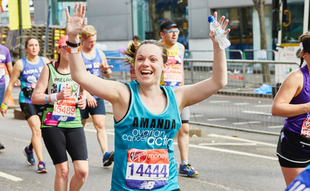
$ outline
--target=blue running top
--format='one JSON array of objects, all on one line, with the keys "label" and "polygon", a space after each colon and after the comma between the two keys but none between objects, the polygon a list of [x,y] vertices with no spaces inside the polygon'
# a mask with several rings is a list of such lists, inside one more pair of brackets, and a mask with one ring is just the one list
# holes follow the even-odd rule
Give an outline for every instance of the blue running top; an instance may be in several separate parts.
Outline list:
[{"label": "blue running top", "polygon": [[179,189],[176,163],[174,159],[174,148],[173,141],[174,137],[181,125],[180,115],[177,102],[173,90],[169,87],[160,86],[167,98],[167,105],[165,110],[160,114],[154,114],[147,109],[141,99],[138,88],[140,86],[136,80],[125,84],[130,88],[131,98],[127,113],[121,121],[115,123],[115,146],[114,163],[112,178],[112,186],[111,190],[115,191],[124,190],[159,190],[163,191]]},{"label": "blue running top", "polygon": [[[29,62],[28,61],[26,58],[22,58],[22,62],[23,66],[22,71],[20,74],[19,80],[21,81],[21,89],[27,87],[31,89],[34,89],[35,87],[41,72],[45,64],[42,57],[41,56],[37,56],[39,57],[38,62],[34,64]],[[30,98],[25,96],[23,91],[21,91],[19,97],[19,102],[22,103],[28,103],[32,104],[31,100],[31,96]]]}]

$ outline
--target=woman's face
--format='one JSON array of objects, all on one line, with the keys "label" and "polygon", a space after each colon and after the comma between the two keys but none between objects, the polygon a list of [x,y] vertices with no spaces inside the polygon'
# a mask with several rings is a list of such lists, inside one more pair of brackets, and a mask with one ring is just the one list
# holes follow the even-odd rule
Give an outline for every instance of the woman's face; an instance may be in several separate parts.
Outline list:
[{"label": "woman's face", "polygon": [[67,46],[62,46],[58,47],[58,54],[60,54],[61,58],[61,59],[68,60],[68,54],[66,50]]},{"label": "woman's face", "polygon": [[310,54],[305,51],[301,51],[300,54],[300,55],[304,60],[307,64],[310,64]]},{"label": "woman's face", "polygon": [[40,48],[38,40],[34,39],[30,39],[28,42],[27,47],[25,47],[25,51],[26,51],[28,55],[35,56],[37,56],[39,54]]},{"label": "woman's face", "polygon": [[135,60],[135,71],[137,78],[140,83],[142,82],[151,83],[159,83],[162,72],[164,68],[164,65],[162,57],[162,52],[161,48],[153,44],[143,44],[138,50]]}]

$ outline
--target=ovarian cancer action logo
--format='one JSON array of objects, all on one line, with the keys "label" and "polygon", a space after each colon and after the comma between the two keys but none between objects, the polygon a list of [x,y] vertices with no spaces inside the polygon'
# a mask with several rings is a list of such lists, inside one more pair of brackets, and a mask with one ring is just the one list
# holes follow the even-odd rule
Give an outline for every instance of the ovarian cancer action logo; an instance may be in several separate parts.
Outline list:
[{"label": "ovarian cancer action logo", "polygon": [[147,152],[143,150],[132,149],[131,151],[130,149],[129,157],[132,162],[138,163],[142,163],[146,161],[147,157]]}]

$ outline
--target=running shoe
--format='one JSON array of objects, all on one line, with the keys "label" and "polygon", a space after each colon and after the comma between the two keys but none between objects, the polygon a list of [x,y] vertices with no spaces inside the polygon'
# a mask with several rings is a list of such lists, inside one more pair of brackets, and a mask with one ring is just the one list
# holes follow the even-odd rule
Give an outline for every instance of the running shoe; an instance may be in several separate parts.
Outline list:
[{"label": "running shoe", "polygon": [[3,144],[0,142],[0,150],[5,148]]},{"label": "running shoe", "polygon": [[181,163],[179,170],[179,171],[180,174],[184,174],[188,176],[194,176],[198,175],[198,172],[193,168],[195,167],[193,167],[189,164],[182,165]]},{"label": "running shoe", "polygon": [[29,146],[26,146],[23,150],[23,152],[27,159],[26,161],[28,165],[35,165],[35,160],[33,156],[33,151],[31,151],[29,150]]},{"label": "running shoe", "polygon": [[37,172],[40,173],[47,173],[46,166],[45,168],[45,163],[42,161],[40,161],[38,165],[38,169]]},{"label": "running shoe", "polygon": [[106,152],[103,157],[103,166],[105,167],[106,166],[110,166],[114,160],[114,152],[112,151],[110,152]]}]

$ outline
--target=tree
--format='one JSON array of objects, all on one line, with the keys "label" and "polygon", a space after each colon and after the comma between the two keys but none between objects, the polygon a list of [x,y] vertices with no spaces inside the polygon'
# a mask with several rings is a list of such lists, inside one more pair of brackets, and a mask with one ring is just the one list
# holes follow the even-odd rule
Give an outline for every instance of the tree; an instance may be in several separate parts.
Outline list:
[{"label": "tree", "polygon": [[155,0],[150,0],[149,3],[149,13],[152,20],[152,25],[154,37],[154,39],[159,40],[159,31],[160,33],[157,22],[160,17],[161,19],[161,16],[170,2],[172,0],[168,0],[164,7],[163,7],[160,12],[156,17],[156,4],[160,2],[160,1],[156,3],[155,4]]},{"label": "tree", "polygon": [[[265,0],[253,0],[254,6],[255,4],[255,8],[258,12],[260,25],[261,48],[262,50],[266,50],[267,49],[266,34],[265,24],[264,15],[264,10]],[[267,64],[262,64],[263,79],[263,83],[269,83],[271,82],[270,78],[270,74],[269,65]]]}]

